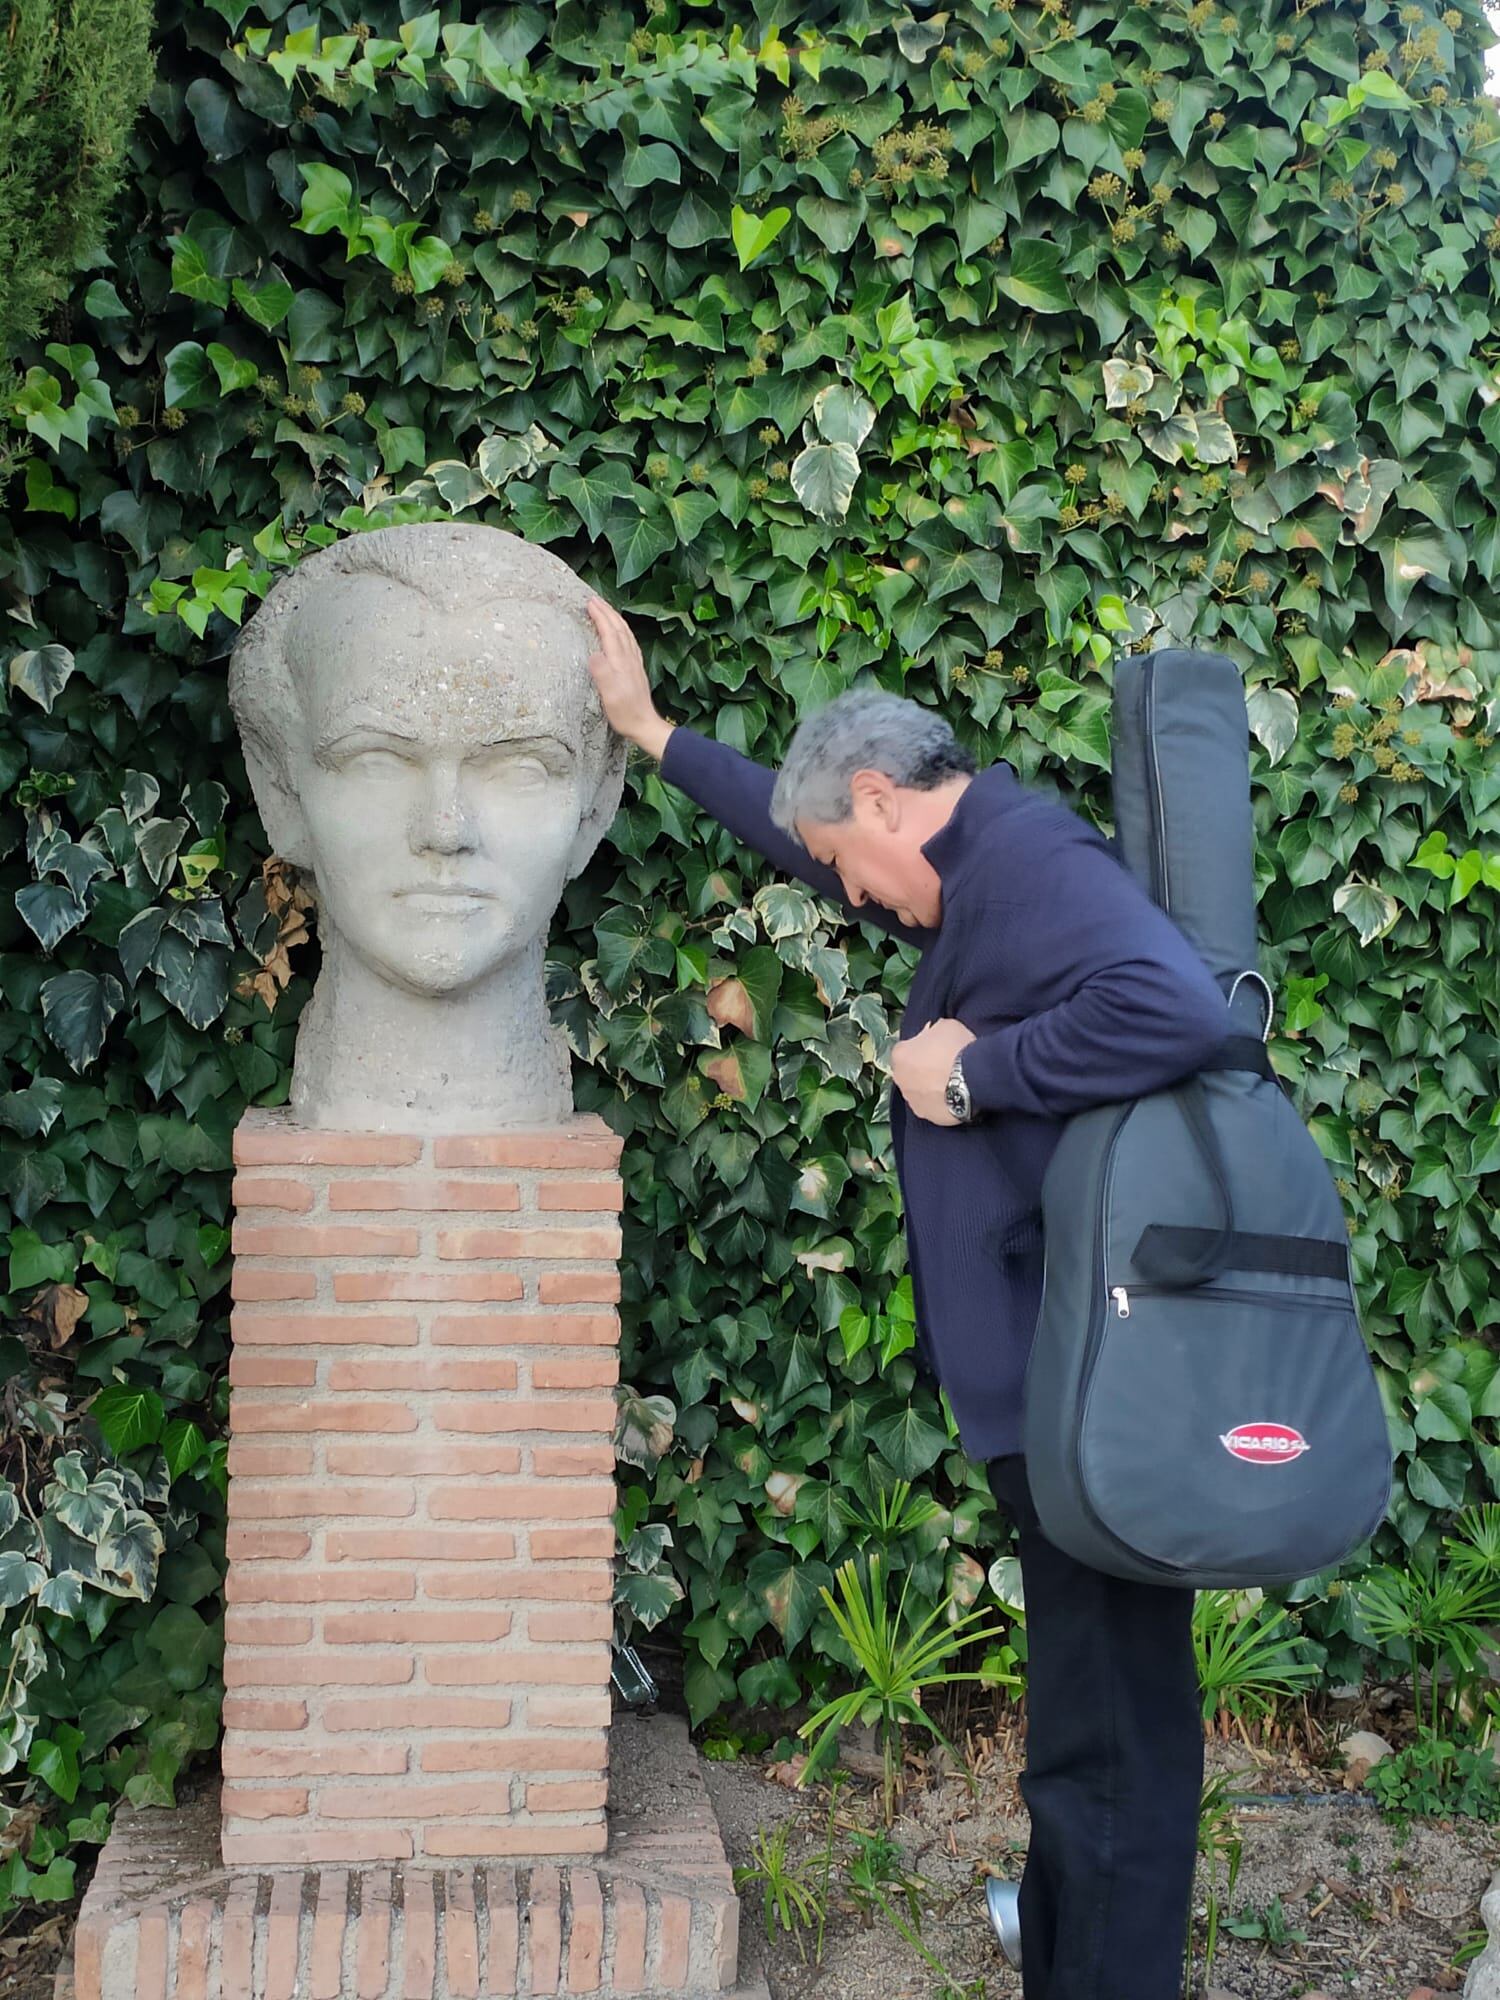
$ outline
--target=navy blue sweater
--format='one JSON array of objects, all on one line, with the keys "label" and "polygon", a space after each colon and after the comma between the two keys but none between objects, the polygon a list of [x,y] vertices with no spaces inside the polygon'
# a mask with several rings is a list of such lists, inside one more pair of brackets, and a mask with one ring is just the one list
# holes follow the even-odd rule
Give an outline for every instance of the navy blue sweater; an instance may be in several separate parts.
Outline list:
[{"label": "navy blue sweater", "polygon": [[776,826],[768,813],[775,773],[680,725],[668,739],[661,772],[755,851],[841,905],[852,919],[877,925],[922,948],[901,1028],[903,1040],[939,1018],[956,1018],[976,1035],[962,1059],[977,1117],[965,1127],[940,1126],[911,1114],[897,1090],[891,1092],[892,1139],[905,1209],[921,1365],[946,1391],[966,1453],[976,1461],[1020,1450],[1024,1376],[1040,1303],[1042,1259],[1039,1201],[1043,1176],[1068,1115],[1163,1088],[1196,1068],[1233,1032],[1227,1002],[1192,947],[1086,821],[1022,785],[1009,765],[993,764],[970,781],[948,821],[922,850],[941,880],[942,916],[937,928],[913,928],[881,905],[849,905],[837,875]]}]

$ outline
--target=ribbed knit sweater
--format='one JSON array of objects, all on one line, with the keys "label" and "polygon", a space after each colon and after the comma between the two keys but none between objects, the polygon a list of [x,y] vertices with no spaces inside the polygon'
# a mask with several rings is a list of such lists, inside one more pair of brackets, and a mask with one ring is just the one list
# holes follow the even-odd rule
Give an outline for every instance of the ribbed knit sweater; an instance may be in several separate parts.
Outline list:
[{"label": "ribbed knit sweater", "polygon": [[847,903],[837,872],[816,861],[769,817],[774,772],[680,725],[666,743],[661,772],[753,850],[842,906],[851,920],[876,925],[922,948],[900,1029],[903,1040],[940,1018],[956,1018],[977,1036],[962,1055],[976,1116],[967,1126],[941,1126],[912,1114],[897,1089],[891,1092],[893,1146],[903,1199],[918,1326],[918,1362],[946,1391],[966,1453],[976,1462],[1021,1450],[1024,1377],[1040,1304],[1043,1261],[1039,1198],[1046,1167],[1069,1114],[1162,1089],[1198,1067],[1233,1032],[1226,1000],[1189,943],[1085,820],[1022,785],[1008,764],[990,765],[963,790],[949,819],[921,850],[941,881],[941,919],[935,928],[913,928],[881,905]]}]

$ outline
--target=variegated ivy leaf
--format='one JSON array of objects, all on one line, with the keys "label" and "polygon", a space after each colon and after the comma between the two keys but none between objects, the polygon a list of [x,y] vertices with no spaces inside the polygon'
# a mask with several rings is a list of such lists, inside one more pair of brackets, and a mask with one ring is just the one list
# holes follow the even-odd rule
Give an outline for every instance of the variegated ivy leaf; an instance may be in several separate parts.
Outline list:
[{"label": "variegated ivy leaf", "polygon": [[1266,751],[1271,765],[1279,763],[1287,754],[1296,740],[1299,712],[1297,700],[1288,690],[1263,683],[1251,689],[1246,697],[1251,731]]},{"label": "variegated ivy leaf", "polygon": [[1400,915],[1400,906],[1390,894],[1374,884],[1352,877],[1334,892],[1333,903],[1335,910],[1354,926],[1359,935],[1361,945],[1367,947],[1391,930]]},{"label": "variegated ivy leaf", "polygon": [[857,453],[845,443],[816,442],[805,447],[791,466],[791,484],[799,500],[816,518],[830,523],[842,520],[846,515],[860,469]]},{"label": "variegated ivy leaf", "polygon": [[1154,379],[1154,371],[1143,361],[1128,362],[1120,359],[1110,359],[1103,362],[1103,374],[1106,390],[1106,407],[1112,409],[1124,408],[1131,401],[1145,395],[1151,389]]},{"label": "variegated ivy leaf", "polygon": [[846,445],[856,452],[870,432],[876,417],[875,407],[859,390],[848,384],[838,383],[824,388],[814,399],[813,418],[818,432],[826,442]]},{"label": "variegated ivy leaf", "polygon": [[670,1448],[675,1431],[676,1407],[665,1395],[642,1396],[627,1387],[617,1390],[617,1413],[614,1442],[617,1455],[627,1462],[649,1468],[655,1465]]}]

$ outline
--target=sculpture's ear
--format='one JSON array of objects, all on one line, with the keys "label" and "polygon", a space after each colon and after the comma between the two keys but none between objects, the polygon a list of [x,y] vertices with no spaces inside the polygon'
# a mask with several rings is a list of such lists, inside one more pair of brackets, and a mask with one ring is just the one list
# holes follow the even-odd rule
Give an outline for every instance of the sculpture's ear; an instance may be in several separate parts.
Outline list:
[{"label": "sculpture's ear", "polygon": [[251,787],[274,854],[300,868],[310,868],[313,864],[310,838],[300,803],[285,771],[280,755],[254,731],[242,729],[242,747]]},{"label": "sculpture's ear", "polygon": [[614,820],[621,802],[627,750],[626,741],[611,730],[608,736],[608,745],[592,800],[585,805],[583,816],[569,855],[568,876],[571,880],[582,872]]}]

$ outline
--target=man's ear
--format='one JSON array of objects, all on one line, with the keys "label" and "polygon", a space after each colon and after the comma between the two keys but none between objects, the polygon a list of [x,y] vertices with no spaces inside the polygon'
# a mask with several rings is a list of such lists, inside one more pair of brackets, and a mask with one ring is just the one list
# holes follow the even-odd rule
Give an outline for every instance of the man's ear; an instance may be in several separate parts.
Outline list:
[{"label": "man's ear", "polygon": [[893,782],[887,774],[873,769],[864,769],[854,773],[851,779],[851,797],[857,809],[862,803],[866,812],[890,829],[899,825],[901,815],[899,794]]},{"label": "man's ear", "polygon": [[587,803],[569,854],[568,878],[572,879],[583,871],[615,818],[621,802],[627,751],[626,741],[610,730],[607,749],[592,800]]},{"label": "man's ear", "polygon": [[302,809],[279,754],[256,733],[242,729],[242,749],[251,786],[273,853],[295,866],[310,870],[314,861],[308,829]]}]

